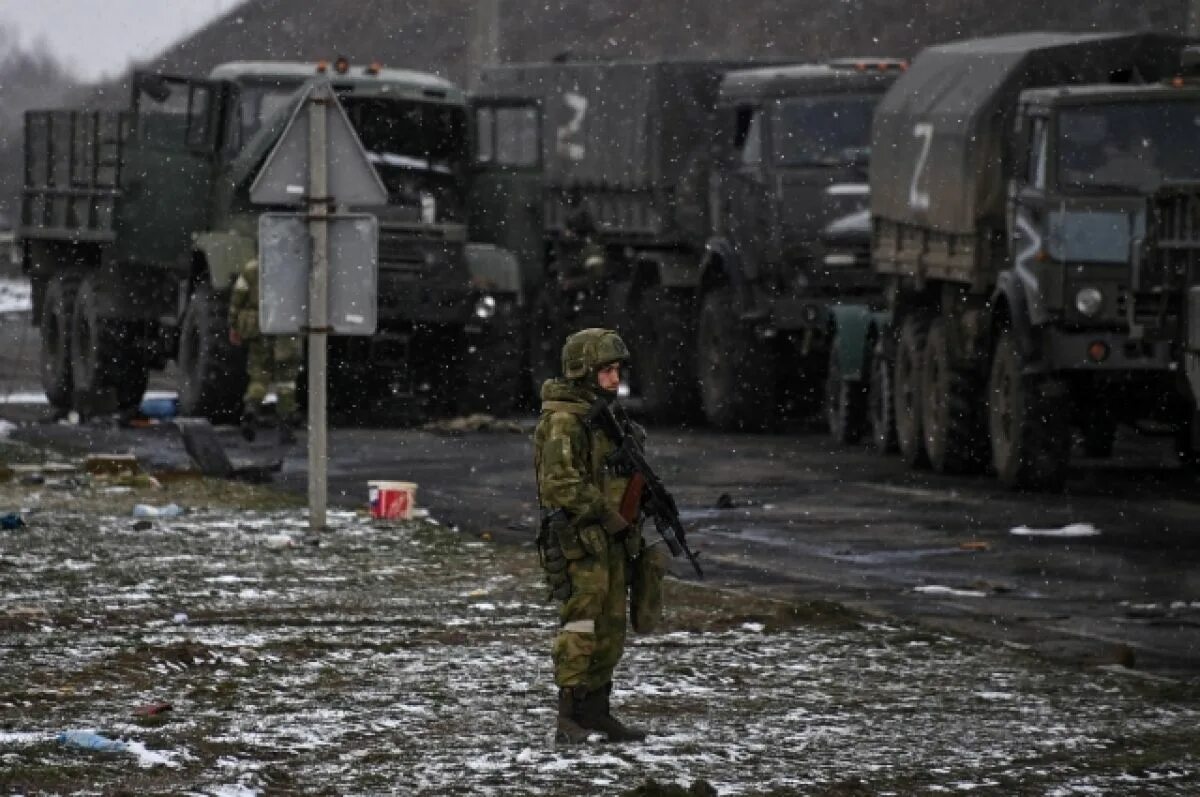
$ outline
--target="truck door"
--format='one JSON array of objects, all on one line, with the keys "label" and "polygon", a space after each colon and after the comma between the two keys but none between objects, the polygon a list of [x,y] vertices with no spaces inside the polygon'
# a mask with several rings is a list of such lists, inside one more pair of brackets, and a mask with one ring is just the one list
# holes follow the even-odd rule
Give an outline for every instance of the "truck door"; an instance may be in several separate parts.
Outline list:
[{"label": "truck door", "polygon": [[473,165],[468,196],[468,226],[471,239],[507,248],[519,258],[526,293],[533,296],[540,287],[544,273],[544,182],[541,134],[542,108],[536,100],[477,100],[473,102]]},{"label": "truck door", "polygon": [[736,108],[733,119],[735,125],[734,150],[724,174],[724,226],[731,241],[740,254],[743,266],[751,278],[756,274],[770,239],[770,207],[767,201],[768,183],[766,171],[766,116],[760,106],[744,105]]},{"label": "truck door", "polygon": [[1049,146],[1047,121],[1045,117],[1035,116],[1028,119],[1024,128],[1027,133],[1019,145],[1025,148],[1021,161],[1025,167],[1011,181],[1009,191],[1008,224],[1010,261],[1019,268],[1029,268],[1037,253],[1046,244],[1043,240],[1045,225],[1047,175]]},{"label": "truck door", "polygon": [[221,112],[226,100],[224,84],[206,80],[142,73],[135,73],[131,129],[126,131],[124,162],[120,179],[122,228],[136,233],[120,236],[117,245],[129,248],[118,252],[118,259],[172,265],[190,257],[192,233],[208,227],[210,202],[222,126]]}]

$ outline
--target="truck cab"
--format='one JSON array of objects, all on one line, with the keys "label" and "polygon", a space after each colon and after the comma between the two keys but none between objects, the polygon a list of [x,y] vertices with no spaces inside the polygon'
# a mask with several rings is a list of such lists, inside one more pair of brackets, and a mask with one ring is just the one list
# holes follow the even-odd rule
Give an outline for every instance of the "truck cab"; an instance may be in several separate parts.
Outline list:
[{"label": "truck cab", "polygon": [[433,74],[335,63],[233,62],[216,67],[206,78],[135,72],[131,108],[123,111],[38,111],[26,116],[26,182],[21,233],[25,266],[33,278],[43,336],[43,382],[52,404],[62,411],[76,404],[130,410],[139,402],[148,371],[174,358],[180,367],[180,407],[185,413],[223,419],[237,415],[244,378],[243,354],[225,341],[225,313],[229,290],[240,268],[256,253],[258,217],[266,208],[250,204],[249,187],[303,99],[306,82],[328,79],[388,192],[387,206],[371,210],[380,219],[377,335],[334,339],[331,346],[331,405],[346,397],[351,410],[398,401],[432,409],[458,403],[448,391],[463,371],[475,372],[464,354],[495,338],[492,321],[501,302],[472,266],[485,261],[490,283],[516,281],[516,263],[497,249],[468,244],[465,213],[468,154],[466,98],[459,88]]},{"label": "truck cab", "polygon": [[[867,260],[824,250],[823,232],[830,221],[862,211],[866,205],[866,175],[874,107],[905,65],[902,60],[873,58],[736,70],[723,76],[715,114],[714,167],[709,180],[712,228],[700,298],[702,310],[699,337],[702,360],[711,364],[699,374],[707,419],[721,427],[743,427],[751,419],[768,423],[782,403],[800,414],[812,411],[820,400],[837,305],[860,304],[879,292]],[[731,345],[738,353],[720,358],[715,348]]]}]

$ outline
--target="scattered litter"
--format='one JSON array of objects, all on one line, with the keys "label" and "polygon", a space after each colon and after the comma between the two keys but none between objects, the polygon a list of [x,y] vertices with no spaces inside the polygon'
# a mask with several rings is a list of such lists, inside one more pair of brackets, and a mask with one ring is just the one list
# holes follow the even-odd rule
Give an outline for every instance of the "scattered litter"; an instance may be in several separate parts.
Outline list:
[{"label": "scattered litter", "polygon": [[489,542],[493,540],[493,535],[488,531],[483,531],[480,535],[481,540]]},{"label": "scattered litter", "polygon": [[0,439],[6,438],[18,427],[11,422],[0,418]]},{"label": "scattered litter", "polygon": [[25,526],[25,522],[19,513],[11,512],[0,516],[0,529],[7,530],[15,530]]},{"label": "scattered litter", "polygon": [[71,730],[60,733],[57,738],[58,742],[66,745],[83,749],[104,752],[126,752],[130,749],[127,743],[109,738],[89,730]]},{"label": "scattered litter", "polygon": [[959,546],[960,550],[971,551],[988,551],[992,548],[989,542],[981,540],[963,541]]},{"label": "scattered litter", "polygon": [[715,506],[718,509],[732,509],[735,505],[731,496],[727,493],[723,493],[718,496]]},{"label": "scattered litter", "polygon": [[263,543],[269,548],[276,549],[296,547],[296,541],[292,536],[282,533],[268,535],[263,538]]},{"label": "scattered litter", "polygon": [[455,435],[473,432],[498,432],[521,433],[525,431],[519,422],[500,420],[491,415],[484,413],[477,413],[461,417],[430,422],[424,425],[422,430],[443,434]]},{"label": "scattered litter", "polygon": [[932,595],[943,595],[957,597],[987,597],[989,593],[981,590],[973,590],[959,589],[941,585],[924,585],[913,588],[915,592]]},{"label": "scattered litter", "polygon": [[169,703],[163,702],[155,702],[138,707],[133,712],[135,716],[146,717],[151,717],[163,714],[172,710],[173,706]]},{"label": "scattered litter", "polygon": [[132,527],[134,531],[143,531],[151,529],[154,524],[150,520],[140,519],[135,521]]},{"label": "scattered litter", "polygon": [[0,482],[6,482],[11,480],[15,476],[15,471],[3,463],[0,463]]},{"label": "scattered litter", "polygon": [[1089,523],[1074,523],[1058,528],[1031,528],[1023,525],[1012,528],[1009,533],[1020,536],[1033,536],[1067,538],[1073,538],[1097,536],[1101,533],[1095,526]]},{"label": "scattered litter", "polygon": [[155,506],[147,504],[138,504],[133,507],[132,514],[134,517],[145,518],[170,518],[180,516],[184,514],[184,509],[176,504],[172,503],[164,506]]},{"label": "scattered litter", "polygon": [[372,518],[387,520],[407,520],[412,518],[415,505],[416,483],[403,481],[368,481],[369,508]]},{"label": "scattered litter", "polygon": [[138,473],[140,469],[136,455],[131,454],[92,454],[85,458],[83,468],[86,472],[95,475],[106,475],[131,474]]},{"label": "scattered litter", "polygon": [[147,394],[139,408],[139,413],[147,419],[157,419],[164,420],[174,418],[178,410],[178,398],[173,396],[154,396]]},{"label": "scattered litter", "polygon": [[172,616],[172,621],[177,624],[185,624],[188,622],[189,618],[187,614],[183,612],[179,612]]}]

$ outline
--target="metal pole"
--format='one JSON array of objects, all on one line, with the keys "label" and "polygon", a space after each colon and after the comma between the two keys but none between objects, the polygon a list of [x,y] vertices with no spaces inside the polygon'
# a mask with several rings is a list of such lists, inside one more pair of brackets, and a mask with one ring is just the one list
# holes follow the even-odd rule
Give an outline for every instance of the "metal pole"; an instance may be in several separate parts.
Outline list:
[{"label": "metal pole", "polygon": [[328,303],[328,215],[327,110],[331,97],[329,86],[319,86],[310,95],[308,110],[309,132],[309,160],[308,213],[312,252],[308,297],[309,316],[308,323],[308,490],[311,531],[322,531],[326,526],[327,492],[327,437],[326,418]]}]

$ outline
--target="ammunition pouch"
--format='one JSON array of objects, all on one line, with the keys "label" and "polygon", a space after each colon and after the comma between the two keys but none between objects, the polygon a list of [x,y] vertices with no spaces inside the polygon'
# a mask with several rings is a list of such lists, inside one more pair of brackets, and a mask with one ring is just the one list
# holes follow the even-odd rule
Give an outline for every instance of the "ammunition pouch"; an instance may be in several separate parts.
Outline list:
[{"label": "ammunition pouch", "polygon": [[661,623],[663,610],[663,585],[666,569],[665,555],[660,546],[654,545],[642,549],[639,555],[631,561],[629,578],[630,594],[630,619],[633,630],[637,633],[649,633],[655,631]]}]

